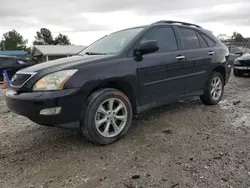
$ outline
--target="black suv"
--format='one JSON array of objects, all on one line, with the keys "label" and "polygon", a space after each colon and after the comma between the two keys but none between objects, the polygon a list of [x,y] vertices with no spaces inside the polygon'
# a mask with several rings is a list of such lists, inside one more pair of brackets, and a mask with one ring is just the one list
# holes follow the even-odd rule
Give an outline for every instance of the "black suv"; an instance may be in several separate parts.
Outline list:
[{"label": "black suv", "polygon": [[[12,78],[15,74],[18,71],[24,68],[34,65],[35,63],[34,61],[26,58],[10,56],[0,56],[0,68],[1,72],[5,69],[7,71],[9,79],[10,78]],[[4,75],[0,74],[0,81],[3,81],[3,76]]]},{"label": "black suv", "polygon": [[148,109],[183,98],[191,96],[199,96],[206,105],[213,105],[218,104],[223,95],[224,86],[228,81],[232,67],[228,63],[229,52],[227,47],[223,44],[209,31],[204,29],[197,25],[174,21],[160,21],[149,25],[127,29],[110,34],[100,39],[85,49],[76,56],[39,64],[25,69],[15,75],[11,83],[12,87],[6,94],[7,105],[13,111],[30,119],[38,124],[50,126],[66,126],[70,122],[79,121],[82,132],[86,138],[98,144],[105,145],[114,142],[126,134],[131,124],[132,116]]}]

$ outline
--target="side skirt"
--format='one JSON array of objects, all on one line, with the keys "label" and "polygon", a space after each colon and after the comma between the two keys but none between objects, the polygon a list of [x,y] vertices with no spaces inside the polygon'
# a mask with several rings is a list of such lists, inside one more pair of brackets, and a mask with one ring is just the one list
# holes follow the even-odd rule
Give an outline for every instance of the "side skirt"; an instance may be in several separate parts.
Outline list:
[{"label": "side skirt", "polygon": [[185,99],[189,97],[195,96],[199,96],[203,94],[203,90],[198,90],[200,91],[197,91],[186,94],[176,97],[166,97],[162,99],[156,101],[149,104],[143,105],[144,106],[139,106],[135,109],[137,109],[137,114],[141,113],[147,110],[161,106],[165,104],[166,104],[180,100]]}]

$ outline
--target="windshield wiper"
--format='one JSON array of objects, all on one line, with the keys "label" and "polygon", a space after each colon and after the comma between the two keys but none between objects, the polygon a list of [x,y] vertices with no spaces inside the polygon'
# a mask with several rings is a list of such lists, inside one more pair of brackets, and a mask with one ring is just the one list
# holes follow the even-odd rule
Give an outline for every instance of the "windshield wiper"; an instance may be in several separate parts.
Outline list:
[{"label": "windshield wiper", "polygon": [[87,52],[84,54],[89,55],[106,55],[106,53],[101,53],[91,52]]}]

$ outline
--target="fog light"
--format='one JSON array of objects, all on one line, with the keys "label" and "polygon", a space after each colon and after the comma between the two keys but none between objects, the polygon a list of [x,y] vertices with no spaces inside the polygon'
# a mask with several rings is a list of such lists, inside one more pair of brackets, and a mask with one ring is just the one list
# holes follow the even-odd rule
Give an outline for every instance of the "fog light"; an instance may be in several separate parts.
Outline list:
[{"label": "fog light", "polygon": [[47,108],[40,111],[40,115],[48,116],[52,115],[56,115],[60,113],[61,111],[61,107],[57,107],[53,108]]}]

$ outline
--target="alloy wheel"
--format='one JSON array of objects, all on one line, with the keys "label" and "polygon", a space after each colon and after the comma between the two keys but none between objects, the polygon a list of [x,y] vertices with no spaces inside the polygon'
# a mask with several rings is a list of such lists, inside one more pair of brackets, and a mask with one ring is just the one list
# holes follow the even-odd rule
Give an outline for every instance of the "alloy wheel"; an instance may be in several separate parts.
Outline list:
[{"label": "alloy wheel", "polygon": [[212,99],[216,101],[219,100],[222,94],[223,89],[223,85],[222,81],[220,77],[216,76],[217,77],[214,77],[211,83],[211,95]]},{"label": "alloy wheel", "polygon": [[98,107],[95,117],[95,125],[98,132],[104,137],[105,137],[109,138],[114,137],[121,133],[125,126],[127,122],[128,116],[128,111],[126,106],[123,101],[117,98],[110,98],[106,100]]}]

